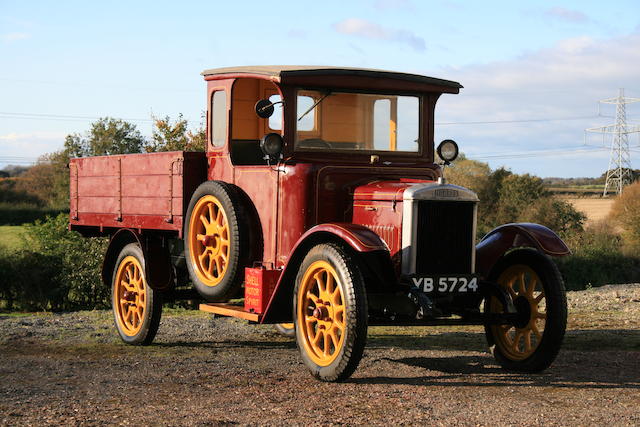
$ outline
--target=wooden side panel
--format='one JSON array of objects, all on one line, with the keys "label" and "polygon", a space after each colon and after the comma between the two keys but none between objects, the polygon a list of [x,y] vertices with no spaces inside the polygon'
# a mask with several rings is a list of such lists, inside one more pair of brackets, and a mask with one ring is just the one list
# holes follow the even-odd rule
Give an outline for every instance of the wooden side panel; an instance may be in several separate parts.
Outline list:
[{"label": "wooden side panel", "polygon": [[198,185],[206,179],[206,162],[204,153],[171,152],[121,155],[73,159],[70,166],[71,180],[71,226],[123,227],[171,230],[181,231],[182,218],[185,213],[188,199]]}]

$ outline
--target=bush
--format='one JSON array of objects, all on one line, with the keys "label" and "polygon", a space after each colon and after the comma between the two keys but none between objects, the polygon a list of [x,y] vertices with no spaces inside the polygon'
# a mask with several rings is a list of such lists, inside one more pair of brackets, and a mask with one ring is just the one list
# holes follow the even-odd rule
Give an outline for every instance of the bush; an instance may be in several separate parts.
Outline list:
[{"label": "bush", "polygon": [[616,198],[612,207],[610,215],[612,219],[622,230],[622,236],[624,240],[626,250],[630,253],[640,253],[640,181],[626,187],[621,195]]},{"label": "bush", "polygon": [[43,207],[34,204],[24,203],[0,203],[0,225],[21,225],[27,223],[32,223],[38,220],[42,220],[49,216],[55,216],[63,212],[63,210]]},{"label": "bush", "polygon": [[5,308],[21,310],[69,310],[102,308],[108,306],[110,290],[102,283],[100,274],[102,258],[106,249],[106,239],[98,238],[86,239],[76,232],[68,231],[68,214],[60,214],[55,217],[49,217],[26,227],[30,249],[12,253],[0,252],[0,299],[5,300]]},{"label": "bush", "polygon": [[631,283],[640,281],[640,257],[626,255],[621,251],[622,243],[621,238],[614,233],[610,226],[603,223],[579,233],[574,233],[564,239],[572,250],[572,255],[555,259],[568,290],[580,290],[607,284],[624,283]]}]

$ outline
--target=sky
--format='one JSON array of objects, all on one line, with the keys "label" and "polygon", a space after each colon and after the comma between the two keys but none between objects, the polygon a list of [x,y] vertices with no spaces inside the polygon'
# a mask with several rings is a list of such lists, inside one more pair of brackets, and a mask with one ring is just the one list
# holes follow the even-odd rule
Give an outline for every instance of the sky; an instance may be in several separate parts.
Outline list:
[{"label": "sky", "polygon": [[[85,132],[96,118],[109,116],[133,122],[144,135],[152,134],[152,116],[176,118],[180,113],[196,128],[205,107],[205,85],[200,72],[209,68],[242,65],[299,64],[366,67],[421,74],[458,81],[464,86],[459,95],[442,95],[436,109],[436,140],[455,139],[468,157],[488,162],[492,168],[504,166],[517,173],[528,173],[543,177],[596,177],[608,169],[610,140],[583,130],[612,123],[616,108],[608,104],[598,108],[598,100],[615,97],[623,87],[627,97],[640,97],[640,4],[637,0],[595,1],[511,1],[327,0],[320,2],[200,1],[22,1],[0,0],[0,166],[33,161],[40,155],[61,149],[66,134]],[[640,133],[629,136],[632,167],[640,168]],[[640,103],[626,105],[629,122],[640,125]]]}]

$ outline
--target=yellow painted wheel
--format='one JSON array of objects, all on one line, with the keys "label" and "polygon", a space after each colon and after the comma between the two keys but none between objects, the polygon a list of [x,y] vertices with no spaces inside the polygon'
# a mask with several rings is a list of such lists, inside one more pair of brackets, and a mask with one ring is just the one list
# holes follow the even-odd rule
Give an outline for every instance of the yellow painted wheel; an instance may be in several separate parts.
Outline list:
[{"label": "yellow painted wheel", "polygon": [[341,246],[330,244],[319,244],[311,249],[303,260],[297,275],[293,303],[296,340],[304,362],[315,377],[324,381],[340,381],[349,377],[357,367],[362,356],[366,341],[367,329],[367,304],[363,278],[357,263]]},{"label": "yellow painted wheel", "polygon": [[335,270],[327,261],[319,260],[311,264],[307,269],[303,277],[298,293],[297,316],[297,325],[301,332],[304,348],[311,360],[319,366],[328,366],[337,358],[344,343],[345,327],[346,327],[344,298],[339,279]]},{"label": "yellow painted wheel", "polygon": [[224,277],[229,263],[230,247],[229,224],[226,213],[220,201],[214,195],[206,195],[198,200],[191,214],[188,238],[192,265],[197,276],[204,285],[212,287],[218,285]]},{"label": "yellow painted wheel", "polygon": [[[547,256],[532,249],[519,249],[511,252],[502,258],[493,269],[489,279],[503,288],[510,296],[517,313],[512,324],[490,324],[485,326],[487,340],[495,358],[505,369],[521,372],[538,372],[548,368],[555,359],[560,349],[566,329],[567,313],[566,295],[563,282],[556,266]],[[493,296],[485,301],[485,312],[496,313],[504,312],[502,304]]]},{"label": "yellow painted wheel", "polygon": [[161,294],[149,287],[145,277],[144,268],[144,258],[141,248],[136,244],[128,244],[121,251],[116,261],[112,281],[112,303],[115,325],[123,341],[129,344],[150,344],[157,333],[161,317],[162,307]]},{"label": "yellow painted wheel", "polygon": [[[519,313],[523,312],[528,315],[526,320],[517,325],[492,325],[493,333],[497,345],[505,356],[512,360],[523,360],[531,356],[539,346],[545,329],[546,321],[546,303],[544,290],[540,278],[531,268],[525,265],[515,265],[504,271],[498,279],[498,283],[510,294]],[[493,312],[501,312],[503,307],[495,300]]]},{"label": "yellow painted wheel", "polygon": [[235,186],[219,181],[208,181],[201,184],[192,195],[185,218],[184,230],[185,250],[185,258],[191,281],[198,292],[205,300],[212,302],[224,301],[234,297],[239,293],[244,279],[244,267],[250,266],[252,234],[252,229],[247,218],[246,203]]},{"label": "yellow painted wheel", "polygon": [[122,260],[116,273],[114,299],[113,303],[116,313],[116,319],[123,333],[128,336],[135,336],[141,329],[146,313],[146,285],[140,264],[134,256],[129,255]]}]

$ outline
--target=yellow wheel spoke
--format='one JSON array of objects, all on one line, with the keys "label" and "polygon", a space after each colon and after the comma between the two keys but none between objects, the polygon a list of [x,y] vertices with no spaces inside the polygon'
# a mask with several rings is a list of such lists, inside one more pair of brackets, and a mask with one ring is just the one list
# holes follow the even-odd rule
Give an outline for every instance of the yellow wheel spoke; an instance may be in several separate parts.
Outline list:
[{"label": "yellow wheel spoke", "polygon": [[521,294],[526,294],[527,290],[526,285],[525,274],[523,273],[521,273],[518,279],[520,289],[518,292],[519,296]]},{"label": "yellow wheel spoke", "polygon": [[532,347],[531,338],[531,330],[527,330],[524,334],[525,350],[527,352],[531,351]]},{"label": "yellow wheel spoke", "polygon": [[205,216],[204,214],[201,214],[199,218],[202,223],[206,229],[207,228],[210,227],[210,223],[209,222]]},{"label": "yellow wheel spoke", "polygon": [[538,341],[543,337],[534,321],[531,326],[533,334],[535,335]]},{"label": "yellow wheel spoke", "polygon": [[537,279],[534,277],[535,278],[531,278],[531,280],[529,286],[527,290],[527,295],[530,295],[528,296],[533,297],[533,294],[535,290],[537,283]]},{"label": "yellow wheel spoke", "polygon": [[323,351],[324,355],[329,356],[331,353],[331,338],[329,334],[325,332],[323,335],[324,337],[324,347]]}]

